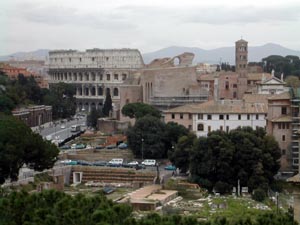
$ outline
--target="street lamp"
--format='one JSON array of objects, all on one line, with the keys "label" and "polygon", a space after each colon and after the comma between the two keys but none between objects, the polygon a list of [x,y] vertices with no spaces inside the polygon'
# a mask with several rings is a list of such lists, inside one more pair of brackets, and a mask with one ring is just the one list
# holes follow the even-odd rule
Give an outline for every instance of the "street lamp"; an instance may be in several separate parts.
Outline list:
[{"label": "street lamp", "polygon": [[144,146],[144,139],[142,137],[141,142],[142,140],[142,162],[144,157],[143,155],[144,153],[144,148],[143,150]]}]

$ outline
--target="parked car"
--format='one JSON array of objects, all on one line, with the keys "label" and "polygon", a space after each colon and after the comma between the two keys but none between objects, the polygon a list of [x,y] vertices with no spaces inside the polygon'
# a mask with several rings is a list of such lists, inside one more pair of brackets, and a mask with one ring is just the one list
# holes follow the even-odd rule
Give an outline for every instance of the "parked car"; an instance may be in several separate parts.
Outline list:
[{"label": "parked car", "polygon": [[92,165],[97,166],[106,166],[107,164],[107,162],[103,161],[97,161],[93,163],[92,164]]},{"label": "parked car", "polygon": [[113,149],[117,147],[116,145],[110,145],[106,146],[106,149]]},{"label": "parked car", "polygon": [[77,163],[78,165],[89,166],[94,165],[92,163],[84,160],[78,160]]},{"label": "parked car", "polygon": [[60,127],[61,129],[65,129],[66,127],[63,123]]},{"label": "parked car", "polygon": [[72,160],[67,160],[69,159],[60,161],[60,163],[64,164],[71,163]]},{"label": "parked car", "polygon": [[82,149],[86,148],[86,145],[84,144],[77,144],[75,147],[75,149]]},{"label": "parked car", "polygon": [[106,147],[102,145],[98,145],[94,148],[97,149],[104,149]]},{"label": "parked car", "polygon": [[156,166],[156,160],[152,159],[146,159],[140,164],[147,166]]},{"label": "parked car", "polygon": [[71,148],[72,147],[68,145],[64,145],[59,148],[62,150],[66,150]]},{"label": "parked car", "polygon": [[130,166],[135,166],[140,164],[136,161],[132,161],[127,164]]},{"label": "parked car", "polygon": [[125,143],[122,143],[118,145],[118,148],[121,149],[127,149],[128,147],[129,146]]},{"label": "parked car", "polygon": [[108,162],[109,167],[110,166],[122,166],[123,162],[123,159],[121,158],[115,158],[111,160]]},{"label": "parked car", "polygon": [[166,166],[165,165],[164,169],[167,170],[175,171],[176,169],[176,167],[174,165],[170,164]]}]

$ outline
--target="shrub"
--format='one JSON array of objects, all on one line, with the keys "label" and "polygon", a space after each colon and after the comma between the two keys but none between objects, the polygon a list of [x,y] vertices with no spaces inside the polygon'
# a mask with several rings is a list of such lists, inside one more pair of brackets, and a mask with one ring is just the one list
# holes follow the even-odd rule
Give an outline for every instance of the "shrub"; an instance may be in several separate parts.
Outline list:
[{"label": "shrub", "polygon": [[266,197],[266,193],[263,189],[259,188],[257,190],[256,188],[253,192],[252,198],[256,201],[262,202]]}]

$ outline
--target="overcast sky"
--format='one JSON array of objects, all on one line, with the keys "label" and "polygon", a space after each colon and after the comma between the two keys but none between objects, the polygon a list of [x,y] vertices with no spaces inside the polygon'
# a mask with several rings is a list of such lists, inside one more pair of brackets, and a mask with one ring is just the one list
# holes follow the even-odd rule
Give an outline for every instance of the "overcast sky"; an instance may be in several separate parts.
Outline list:
[{"label": "overcast sky", "polygon": [[166,47],[175,46],[197,47],[207,49],[234,45],[234,42],[242,37],[249,42],[250,47],[273,42],[295,50],[300,50],[300,0],[294,0],[179,0],[57,0],[0,0],[0,23],[1,27],[0,44],[0,55],[10,54],[19,51],[30,51],[40,49],[73,49],[84,50],[90,48],[137,48],[143,53],[154,51]]}]

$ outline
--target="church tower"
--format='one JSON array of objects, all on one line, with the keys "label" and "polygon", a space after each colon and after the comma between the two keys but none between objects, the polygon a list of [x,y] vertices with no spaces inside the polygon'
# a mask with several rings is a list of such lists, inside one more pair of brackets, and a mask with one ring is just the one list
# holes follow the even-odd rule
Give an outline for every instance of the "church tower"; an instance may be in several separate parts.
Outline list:
[{"label": "church tower", "polygon": [[236,72],[242,75],[243,73],[247,73],[248,55],[248,42],[242,39],[238,41],[236,41],[235,46],[235,50],[236,62],[235,64],[236,68]]},{"label": "church tower", "polygon": [[248,42],[242,39],[238,41],[236,41],[235,46],[235,53],[236,61],[235,59],[236,65],[236,73],[238,73],[238,87],[237,94],[238,99],[242,99],[244,94],[247,90],[248,86],[247,85],[247,76],[248,52]]}]

